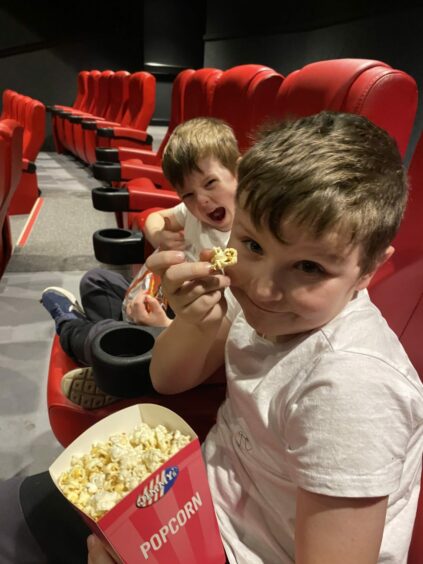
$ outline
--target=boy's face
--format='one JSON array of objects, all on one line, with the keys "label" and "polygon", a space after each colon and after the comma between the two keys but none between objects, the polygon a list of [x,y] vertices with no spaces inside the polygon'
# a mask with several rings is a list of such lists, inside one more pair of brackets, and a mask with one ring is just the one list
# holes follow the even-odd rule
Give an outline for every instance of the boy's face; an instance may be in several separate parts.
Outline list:
[{"label": "boy's face", "polygon": [[248,323],[259,333],[282,340],[320,328],[334,318],[354,296],[357,291],[364,288],[369,284],[372,274],[362,275],[359,265],[359,247],[344,246],[340,238],[335,232],[319,239],[311,236],[304,230],[290,224],[284,225],[283,234],[286,244],[276,239],[268,229],[257,231],[252,222],[248,213],[242,209],[237,209],[228,246],[236,248],[238,252],[238,263],[226,271],[231,279],[231,290],[241,305]]},{"label": "boy's face", "polygon": [[205,157],[197,163],[200,171],[193,171],[184,177],[184,187],[178,187],[178,193],[190,212],[198,219],[202,222],[212,227],[221,231],[228,231],[231,229],[234,217],[235,205],[235,195],[237,184],[237,178],[214,157]]}]

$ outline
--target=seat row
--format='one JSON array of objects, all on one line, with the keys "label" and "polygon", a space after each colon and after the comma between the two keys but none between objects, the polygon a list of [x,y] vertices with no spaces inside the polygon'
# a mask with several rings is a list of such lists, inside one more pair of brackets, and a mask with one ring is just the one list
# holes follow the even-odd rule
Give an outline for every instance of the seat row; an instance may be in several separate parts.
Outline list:
[{"label": "seat row", "polygon": [[35,161],[44,142],[45,136],[46,120],[45,115],[46,111],[43,103],[30,97],[21,94],[12,90],[8,89],[3,92],[2,101],[2,113],[0,117],[0,123],[4,120],[15,120],[23,129],[22,164],[21,163],[22,173],[20,181],[9,207],[9,214],[24,214],[30,212],[35,201],[39,195],[39,191],[37,178]]},{"label": "seat row", "polygon": [[[167,207],[175,205],[176,195],[164,176],[161,167],[161,157],[169,135],[179,122],[199,116],[212,116],[222,119],[232,126],[242,152],[252,143],[254,131],[267,120],[277,120],[290,116],[305,116],[324,110],[351,112],[363,115],[390,133],[397,141],[401,154],[405,153],[414,121],[417,105],[417,88],[414,79],[406,73],[380,61],[356,59],[337,59],[311,63],[285,77],[271,68],[261,65],[240,65],[222,72],[217,69],[206,69],[184,71],[178,75],[173,87],[171,117],[167,133],[157,152],[119,146],[114,149],[97,149],[97,162],[92,166],[94,176],[100,180],[108,182],[115,188],[121,188],[117,192],[105,188],[95,189],[93,193],[94,206],[102,211],[112,210],[118,213],[140,211],[156,206]],[[133,215],[124,214],[120,219],[120,225],[132,227]]]},{"label": "seat row", "polygon": [[115,72],[108,70],[103,71],[94,70],[90,71],[81,71],[78,75],[78,84],[77,93],[73,106],[67,107],[58,105],[48,108],[53,118],[53,135],[57,152],[67,151],[88,164],[94,163],[96,159],[95,152],[96,146],[109,147],[110,143],[107,130],[112,127],[120,129],[119,143],[130,147],[125,136],[126,130],[138,133],[143,132],[146,145],[151,145],[152,139],[144,133],[150,122],[155,109],[156,83],[154,76],[146,72],[137,72],[132,74],[123,70]]}]

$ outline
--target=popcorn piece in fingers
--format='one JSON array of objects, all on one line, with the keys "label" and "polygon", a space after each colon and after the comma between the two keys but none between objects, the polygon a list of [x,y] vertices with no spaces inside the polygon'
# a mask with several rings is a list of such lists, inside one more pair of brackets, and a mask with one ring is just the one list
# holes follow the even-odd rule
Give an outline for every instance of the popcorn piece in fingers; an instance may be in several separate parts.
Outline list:
[{"label": "popcorn piece in fingers", "polygon": [[213,254],[210,261],[214,270],[224,270],[225,267],[237,264],[237,250],[233,248],[229,248],[223,249],[219,247],[213,247]]}]

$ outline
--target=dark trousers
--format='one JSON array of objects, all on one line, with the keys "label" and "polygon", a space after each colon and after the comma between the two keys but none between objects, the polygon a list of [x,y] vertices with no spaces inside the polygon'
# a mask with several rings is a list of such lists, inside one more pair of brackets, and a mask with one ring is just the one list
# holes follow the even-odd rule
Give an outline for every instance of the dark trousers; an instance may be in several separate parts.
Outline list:
[{"label": "dark trousers", "polygon": [[98,268],[88,271],[82,278],[80,284],[80,293],[82,305],[86,314],[86,318],[63,322],[60,329],[60,343],[66,353],[79,364],[90,366],[92,364],[91,349],[92,342],[97,335],[107,329],[122,326],[128,326],[127,322],[122,321],[122,305],[129,282],[124,276],[118,273]]}]

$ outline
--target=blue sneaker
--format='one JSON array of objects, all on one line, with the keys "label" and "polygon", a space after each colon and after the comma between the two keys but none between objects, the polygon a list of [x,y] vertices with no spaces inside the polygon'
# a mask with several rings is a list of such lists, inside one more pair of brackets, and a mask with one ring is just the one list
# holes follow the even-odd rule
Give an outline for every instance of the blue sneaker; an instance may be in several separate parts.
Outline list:
[{"label": "blue sneaker", "polygon": [[49,287],[44,290],[40,301],[50,314],[55,323],[56,328],[56,332],[59,336],[62,323],[66,321],[78,319],[86,319],[85,313],[72,293],[62,288],[56,287]]}]

